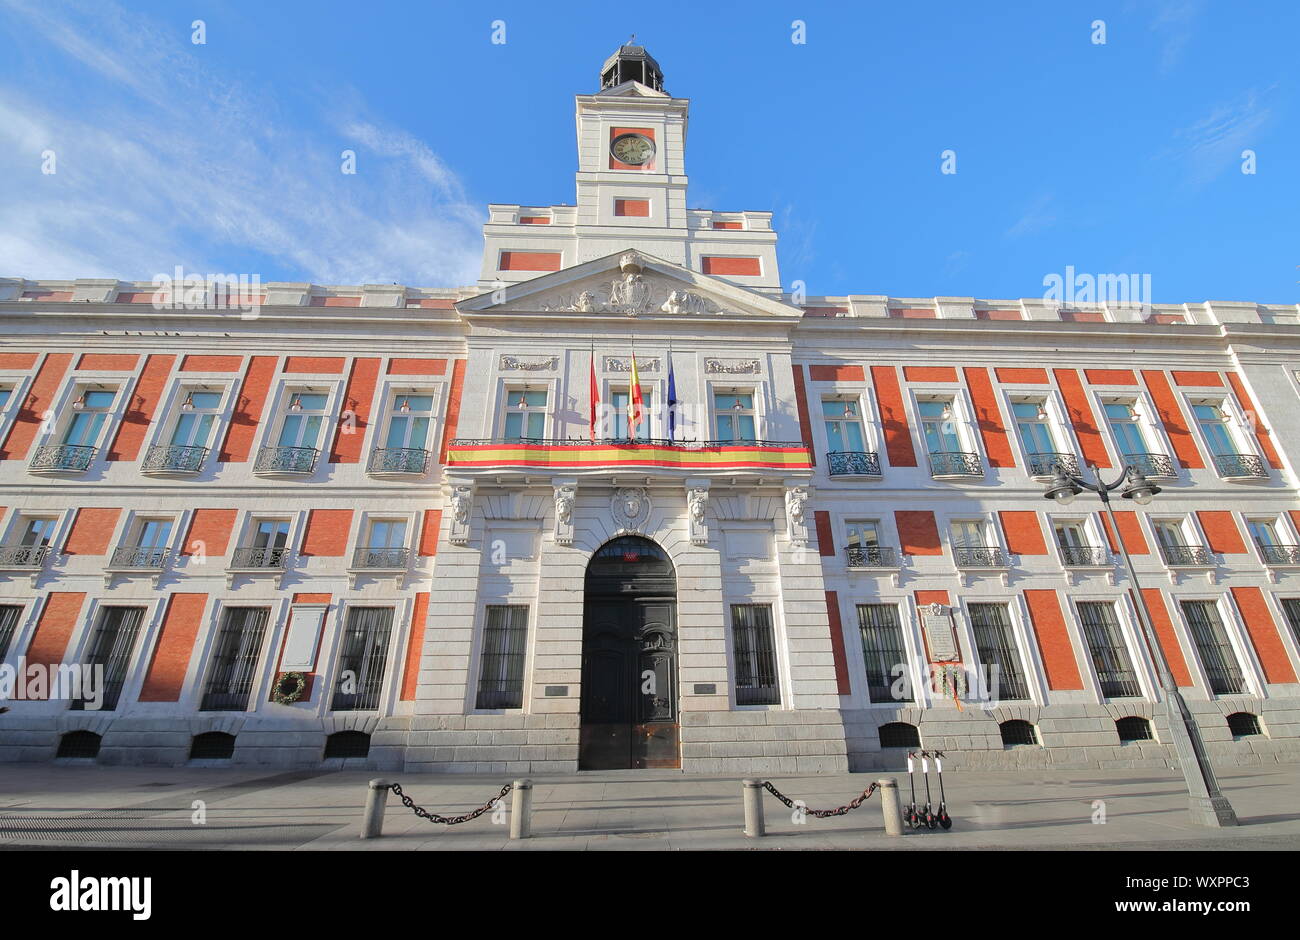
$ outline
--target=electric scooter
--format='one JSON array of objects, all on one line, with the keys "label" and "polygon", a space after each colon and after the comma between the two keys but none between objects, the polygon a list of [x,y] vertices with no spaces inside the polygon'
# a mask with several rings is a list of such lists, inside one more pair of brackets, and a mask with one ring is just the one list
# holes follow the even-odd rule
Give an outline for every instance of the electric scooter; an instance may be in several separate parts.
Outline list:
[{"label": "electric scooter", "polygon": [[939,824],[944,830],[950,830],[952,826],[952,820],[946,809],[946,797],[942,780],[942,765],[941,760],[943,756],[943,752],[936,750],[933,754],[935,761],[940,791],[940,802],[937,816]]},{"label": "electric scooter", "polygon": [[938,820],[932,809],[930,788],[928,780],[928,752],[922,749],[921,754],[922,765],[927,797],[923,815],[924,822],[927,827],[932,830],[936,829],[938,825]]},{"label": "electric scooter", "polygon": [[923,824],[917,808],[914,781],[914,752],[908,752],[907,759],[907,764],[909,776],[909,785],[911,793],[911,801],[904,815],[907,822],[915,830]]}]

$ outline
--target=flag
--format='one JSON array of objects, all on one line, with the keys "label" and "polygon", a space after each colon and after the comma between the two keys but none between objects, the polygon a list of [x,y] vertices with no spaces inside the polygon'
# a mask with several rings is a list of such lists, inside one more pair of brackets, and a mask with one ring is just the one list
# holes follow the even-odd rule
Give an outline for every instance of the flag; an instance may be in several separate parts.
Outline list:
[{"label": "flag", "polygon": [[593,346],[590,365],[589,394],[590,407],[589,418],[590,438],[594,443],[597,439],[596,434],[597,414],[599,406],[599,390],[594,365],[595,359]]},{"label": "flag", "polygon": [[631,371],[628,412],[628,436],[630,440],[636,441],[636,429],[642,420],[643,412],[643,400],[635,356],[633,352],[631,359]]},{"label": "flag", "polygon": [[669,440],[675,440],[676,409],[678,404],[675,386],[675,380],[670,351],[669,356],[669,370],[667,383],[668,435]]}]

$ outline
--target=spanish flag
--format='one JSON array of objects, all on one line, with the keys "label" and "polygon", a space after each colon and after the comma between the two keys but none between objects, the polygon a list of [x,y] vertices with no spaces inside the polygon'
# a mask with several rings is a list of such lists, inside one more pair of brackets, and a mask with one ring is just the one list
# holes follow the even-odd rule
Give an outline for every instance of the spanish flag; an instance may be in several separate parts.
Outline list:
[{"label": "spanish flag", "polygon": [[628,436],[631,441],[636,441],[636,428],[641,422],[643,415],[643,401],[636,360],[633,352],[631,359],[631,370],[628,412]]}]

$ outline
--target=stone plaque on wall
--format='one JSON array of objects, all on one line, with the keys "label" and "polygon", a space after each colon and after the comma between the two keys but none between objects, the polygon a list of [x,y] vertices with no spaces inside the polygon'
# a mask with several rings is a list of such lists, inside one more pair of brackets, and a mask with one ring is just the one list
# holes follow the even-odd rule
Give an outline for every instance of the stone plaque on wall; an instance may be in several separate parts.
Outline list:
[{"label": "stone plaque on wall", "polygon": [[920,608],[921,621],[931,662],[956,662],[961,660],[961,656],[951,610],[943,605],[927,605]]}]

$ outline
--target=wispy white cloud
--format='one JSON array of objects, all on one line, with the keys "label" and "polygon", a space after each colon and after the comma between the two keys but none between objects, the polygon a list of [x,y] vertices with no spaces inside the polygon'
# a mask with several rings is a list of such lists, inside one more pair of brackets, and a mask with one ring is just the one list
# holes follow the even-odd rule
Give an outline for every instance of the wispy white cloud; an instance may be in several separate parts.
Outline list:
[{"label": "wispy white cloud", "polygon": [[[106,3],[0,0],[5,8],[58,51],[64,66],[89,68],[104,80],[93,105],[64,108],[33,96],[30,86],[0,85],[0,176],[10,181],[12,193],[0,204],[0,257],[7,276],[149,278],[178,264],[202,271],[230,270],[230,258],[259,257],[292,277],[324,283],[397,282],[444,287],[472,283],[478,275],[483,211],[467,201],[459,178],[432,149],[403,130],[377,122],[347,87],[330,99],[335,112],[286,120],[275,94],[245,80],[230,82],[198,62],[175,36],[165,34],[145,18]],[[357,174],[342,174],[340,152],[345,148],[357,151]],[[57,173],[41,174],[41,153],[55,151]],[[354,102],[340,114],[338,101]]]},{"label": "wispy white cloud", "polygon": [[1160,54],[1160,67],[1162,72],[1168,72],[1178,64],[1186,47],[1194,35],[1196,24],[1206,6],[1204,0],[1160,0],[1144,8],[1152,11],[1150,29],[1160,35],[1162,42]]},{"label": "wispy white cloud", "polygon": [[1174,131],[1175,146],[1161,156],[1173,156],[1186,162],[1191,181],[1196,184],[1204,184],[1230,166],[1238,166],[1243,149],[1251,149],[1258,144],[1259,132],[1274,118],[1274,109],[1265,102],[1276,86],[1260,90],[1250,89],[1229,102],[1217,105],[1204,117],[1183,128]]},{"label": "wispy white cloud", "polygon": [[1013,225],[1005,231],[1005,237],[1013,239],[1036,233],[1050,227],[1056,222],[1056,216],[1049,211],[1054,198],[1052,194],[1045,194],[1040,196],[1024,211]]}]

